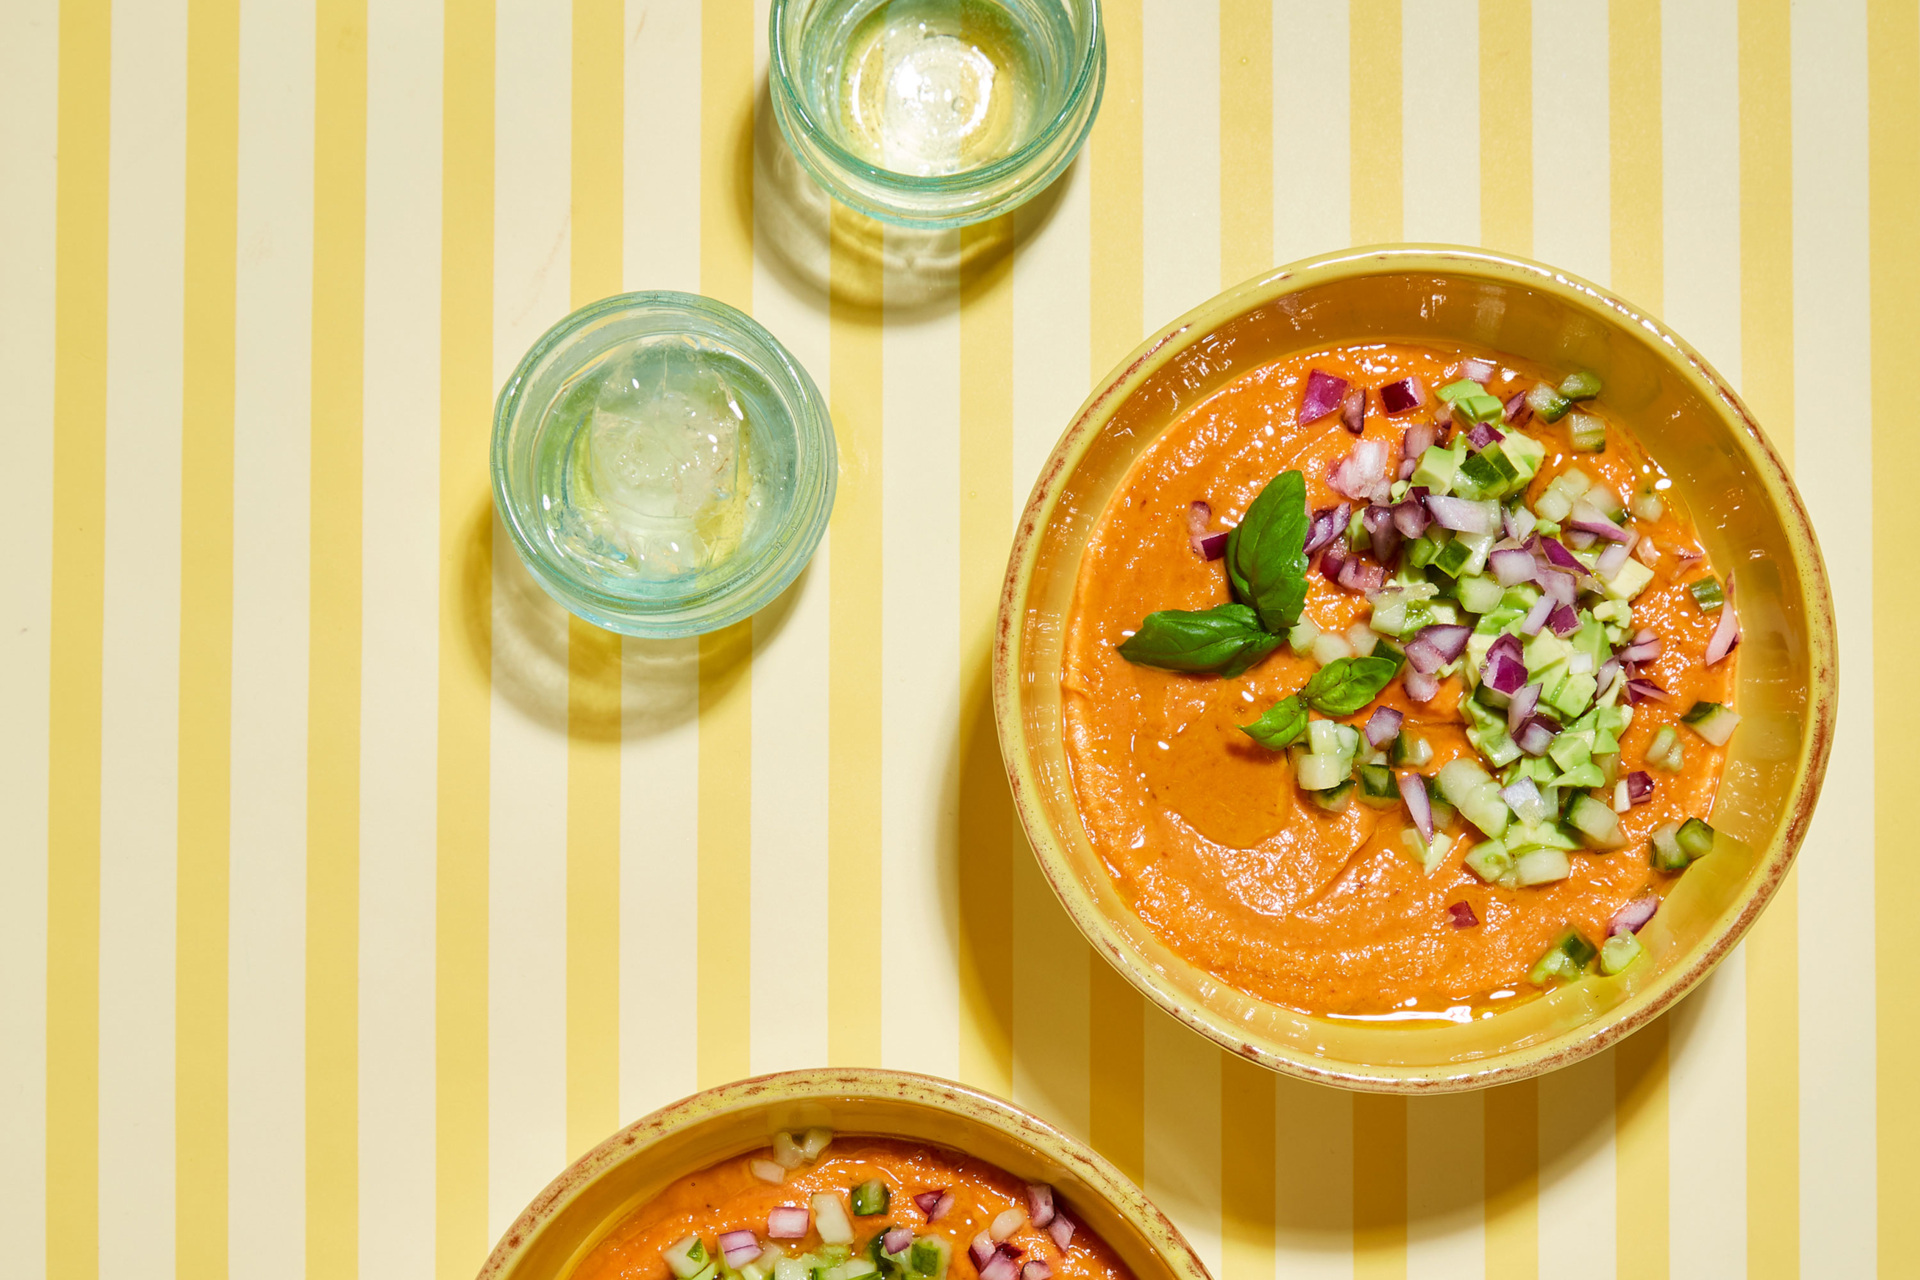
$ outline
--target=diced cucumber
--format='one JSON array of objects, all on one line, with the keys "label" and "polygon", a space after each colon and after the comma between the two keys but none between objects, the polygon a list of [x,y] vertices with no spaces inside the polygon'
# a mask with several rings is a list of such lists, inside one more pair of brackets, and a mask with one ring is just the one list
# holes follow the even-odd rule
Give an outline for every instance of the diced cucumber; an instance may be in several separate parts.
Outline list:
[{"label": "diced cucumber", "polygon": [[1529,972],[1528,980],[1536,985],[1577,980],[1595,956],[1597,951],[1576,928],[1569,927],[1540,958]]},{"label": "diced cucumber", "polygon": [[1497,839],[1482,842],[1469,851],[1464,860],[1466,866],[1484,881],[1491,883],[1498,883],[1511,877],[1514,871],[1514,860],[1503,843]]},{"label": "diced cucumber", "polygon": [[1512,476],[1503,473],[1501,464],[1506,462],[1504,457],[1491,448],[1485,452],[1470,454],[1461,464],[1455,483],[1455,494],[1466,497],[1468,489],[1482,495],[1497,496],[1505,493]]},{"label": "diced cucumber", "polygon": [[1442,796],[1458,807],[1463,807],[1464,798],[1481,785],[1491,783],[1492,779],[1475,761],[1460,757],[1448,763],[1440,769],[1434,780]]},{"label": "diced cucumber", "polygon": [[1345,633],[1345,640],[1356,655],[1365,657],[1372,654],[1378,640],[1377,635],[1364,623],[1357,623]]},{"label": "diced cucumber", "polygon": [[1551,781],[1555,787],[1574,789],[1583,789],[1608,785],[1604,770],[1598,764],[1591,761],[1555,775]]},{"label": "diced cucumber", "polygon": [[1635,497],[1630,509],[1636,519],[1648,521],[1658,521],[1664,513],[1665,507],[1661,499],[1651,492],[1643,492]]},{"label": "diced cucumber", "polygon": [[1461,537],[1455,537],[1442,546],[1431,562],[1433,566],[1449,576],[1457,578],[1466,571],[1474,556],[1474,548]]},{"label": "diced cucumber", "polygon": [[1365,507],[1361,506],[1355,509],[1351,514],[1345,536],[1350,548],[1364,550],[1370,546],[1371,538],[1364,526]]},{"label": "diced cucumber", "polygon": [[1661,769],[1676,772],[1683,766],[1684,758],[1676,730],[1669,724],[1658,729],[1649,744],[1645,757],[1648,763]]},{"label": "diced cucumber", "polygon": [[1602,973],[1609,976],[1617,975],[1640,957],[1644,949],[1637,936],[1631,931],[1615,934],[1607,939],[1600,949],[1599,960]]},{"label": "diced cucumber", "polygon": [[1469,550],[1470,554],[1468,559],[1462,567],[1461,576],[1479,574],[1485,571],[1491,550],[1498,539],[1497,534],[1456,534],[1454,544],[1464,544]]},{"label": "diced cucumber", "polygon": [[1533,504],[1534,512],[1543,525],[1536,532],[1559,534],[1559,523],[1569,518],[1574,499],[1566,494],[1550,487]]},{"label": "diced cucumber", "polygon": [[1358,767],[1359,797],[1363,803],[1376,807],[1390,807],[1400,803],[1401,799],[1397,784],[1391,769],[1383,765],[1364,764]]},{"label": "diced cucumber", "polygon": [[1406,564],[1413,567],[1423,567],[1433,562],[1439,552],[1441,544],[1439,540],[1426,534],[1407,544],[1404,556]]},{"label": "diced cucumber", "polygon": [[670,1269],[679,1280],[691,1280],[710,1264],[712,1256],[704,1242],[696,1235],[689,1235],[662,1250],[662,1255]]},{"label": "diced cucumber", "polygon": [[1311,648],[1311,656],[1320,666],[1327,666],[1338,660],[1354,656],[1352,650],[1344,638],[1337,634],[1323,631],[1314,637]]},{"label": "diced cucumber", "polygon": [[1316,754],[1338,755],[1344,753],[1345,747],[1343,736],[1338,731],[1342,727],[1338,721],[1316,717],[1309,719],[1306,731],[1306,742],[1309,751]]},{"label": "diced cucumber", "polygon": [[1679,846],[1691,860],[1697,860],[1712,851],[1716,835],[1715,830],[1699,818],[1689,818],[1679,829],[1675,838]]},{"label": "diced cucumber", "polygon": [[1475,788],[1455,807],[1483,834],[1496,839],[1504,834],[1511,817],[1510,812],[1499,794],[1498,787],[1490,778]]},{"label": "diced cucumber", "polygon": [[886,1213],[890,1204],[890,1191],[886,1183],[877,1179],[872,1179],[858,1185],[851,1189],[850,1202],[854,1216],[874,1216]]},{"label": "diced cucumber", "polygon": [[1589,706],[1597,687],[1595,677],[1585,673],[1569,671],[1552,692],[1541,699],[1567,719],[1574,718]]},{"label": "diced cucumber", "polygon": [[1691,584],[1689,588],[1690,593],[1701,612],[1708,613],[1719,611],[1724,602],[1724,592],[1718,579],[1710,575]]},{"label": "diced cucumber", "polygon": [[803,1255],[799,1257],[780,1257],[773,1263],[772,1280],[810,1280],[814,1262],[812,1255]]},{"label": "diced cucumber", "polygon": [[1548,748],[1548,756],[1563,770],[1570,770],[1589,761],[1593,753],[1594,730],[1567,730],[1556,736]]},{"label": "diced cucumber", "polygon": [[1565,851],[1544,847],[1530,850],[1517,856],[1514,861],[1515,878],[1521,886],[1530,886],[1566,879],[1571,873],[1571,863]]},{"label": "diced cucumber", "polygon": [[1569,374],[1558,387],[1558,393],[1567,399],[1577,401],[1591,399],[1599,395],[1601,390],[1601,382],[1597,375],[1589,371],[1582,370]]},{"label": "diced cucumber", "polygon": [[1402,730],[1396,737],[1391,748],[1392,763],[1417,768],[1422,767],[1431,761],[1433,753],[1431,745],[1424,738]]},{"label": "diced cucumber", "polygon": [[1303,615],[1289,631],[1287,638],[1289,647],[1296,656],[1305,656],[1312,652],[1315,642],[1322,633],[1319,627],[1309,618]]},{"label": "diced cucumber", "polygon": [[1502,789],[1503,798],[1521,823],[1536,824],[1546,821],[1552,814],[1534,779],[1522,775]]},{"label": "diced cucumber", "polygon": [[907,1267],[917,1276],[929,1280],[940,1280],[947,1272],[951,1257],[951,1246],[942,1236],[928,1235],[916,1238],[907,1252]]},{"label": "diced cucumber", "polygon": [[1613,849],[1624,843],[1618,816],[1611,808],[1583,792],[1574,797],[1567,816],[1568,823],[1581,833],[1592,847],[1600,849]]},{"label": "diced cucumber", "polygon": [[1352,799],[1356,788],[1353,779],[1347,779],[1332,787],[1310,791],[1309,795],[1315,805],[1324,811],[1331,813],[1345,812]]},{"label": "diced cucumber", "polygon": [[1434,495],[1448,495],[1465,452],[1434,445],[1428,447],[1422,454],[1410,479],[1413,487],[1426,487]]},{"label": "diced cucumber", "polygon": [[1432,812],[1433,825],[1436,832],[1450,828],[1456,822],[1458,815],[1457,809],[1443,798],[1433,794],[1434,787],[1429,779],[1429,801]]},{"label": "diced cucumber", "polygon": [[1631,601],[1644,591],[1653,579],[1653,570],[1638,559],[1628,558],[1605,584],[1608,596],[1617,601]]},{"label": "diced cucumber", "polygon": [[1741,718],[1721,703],[1697,700],[1681,720],[1703,739],[1716,746],[1725,746]]},{"label": "diced cucumber", "polygon": [[1546,677],[1564,664],[1571,651],[1565,641],[1544,628],[1524,644],[1522,656],[1531,680],[1546,682]]},{"label": "diced cucumber", "polygon": [[1371,615],[1367,625],[1380,634],[1397,637],[1405,634],[1409,600],[1403,592],[1388,590],[1377,594],[1371,601]]},{"label": "diced cucumber", "polygon": [[1505,591],[1496,579],[1486,576],[1475,576],[1461,579],[1457,585],[1456,596],[1463,608],[1473,614],[1485,614],[1498,607]]},{"label": "diced cucumber", "polygon": [[1680,824],[1667,823],[1655,829],[1651,834],[1650,862],[1655,868],[1670,872],[1684,871],[1691,860],[1676,839]]},{"label": "diced cucumber", "polygon": [[1535,848],[1550,848],[1571,852],[1580,846],[1550,815],[1548,819],[1535,823],[1510,826],[1505,839],[1509,849],[1517,854]]},{"label": "diced cucumber", "polygon": [[1499,447],[1514,470],[1514,479],[1510,486],[1510,491],[1517,491],[1532,480],[1544,460],[1545,445],[1532,437],[1519,432],[1508,431]]},{"label": "diced cucumber", "polygon": [[1526,403],[1536,416],[1549,423],[1558,421],[1571,408],[1571,401],[1562,395],[1554,388],[1543,382],[1526,393]]},{"label": "diced cucumber", "polygon": [[810,1202],[813,1212],[815,1228],[825,1244],[850,1244],[853,1238],[853,1229],[845,1209],[838,1195],[828,1192],[820,1192],[811,1197]]},{"label": "diced cucumber", "polygon": [[1323,753],[1311,752],[1296,758],[1296,784],[1304,790],[1315,793],[1336,787],[1346,780],[1351,767],[1351,758],[1333,752]]}]

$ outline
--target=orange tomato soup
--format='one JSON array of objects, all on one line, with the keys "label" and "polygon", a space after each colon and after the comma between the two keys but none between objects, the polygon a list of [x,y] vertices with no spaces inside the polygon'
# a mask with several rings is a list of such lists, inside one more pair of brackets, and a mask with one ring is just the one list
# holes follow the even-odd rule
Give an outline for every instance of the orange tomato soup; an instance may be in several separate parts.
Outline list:
[{"label": "orange tomato soup", "polygon": [[[1461,862],[1479,837],[1469,827],[1431,874],[1401,845],[1406,809],[1352,804],[1340,813],[1321,812],[1293,782],[1288,754],[1259,746],[1239,729],[1303,686],[1317,665],[1283,646],[1240,677],[1182,674],[1127,662],[1115,650],[1153,610],[1204,610],[1231,600],[1223,561],[1204,561],[1190,543],[1189,504],[1210,503],[1214,532],[1232,528],[1267,483],[1290,468],[1305,474],[1309,510],[1337,504],[1328,470],[1356,444],[1337,413],[1304,425],[1295,422],[1311,368],[1369,389],[1363,435],[1385,441],[1396,461],[1409,423],[1433,420],[1432,406],[1389,419],[1375,389],[1413,374],[1433,389],[1451,380],[1467,353],[1381,343],[1307,352],[1248,373],[1185,412],[1142,454],[1094,527],[1079,569],[1064,645],[1064,730],[1075,795],[1087,836],[1131,908],[1175,952],[1246,993],[1309,1013],[1400,1018],[1481,1016],[1528,992],[1527,971],[1569,924],[1598,943],[1612,913],[1671,879],[1649,867],[1648,838],[1658,825],[1708,814],[1725,752],[1689,734],[1681,772],[1656,772],[1653,799],[1618,815],[1627,842],[1611,853],[1576,852],[1568,878],[1536,887],[1504,888],[1484,882]],[[1671,694],[1671,702],[1643,701],[1620,739],[1620,772],[1638,768],[1651,737],[1698,700],[1729,701],[1732,662],[1703,663],[1717,618],[1696,606],[1686,586],[1706,570],[1703,550],[1658,467],[1608,412],[1604,395],[1586,410],[1608,422],[1605,451],[1572,453],[1565,422],[1524,428],[1546,446],[1546,459],[1526,490],[1528,505],[1570,464],[1627,498],[1656,488],[1666,510],[1633,526],[1659,548],[1652,583],[1632,601],[1632,627],[1658,631],[1665,649],[1643,672]],[[1375,703],[1396,708],[1435,751],[1427,775],[1459,755],[1473,756],[1457,706],[1464,688],[1456,675],[1425,705],[1408,700],[1397,677]],[[1336,634],[1368,619],[1368,601],[1310,570],[1304,617]],[[1563,372],[1489,356],[1499,367],[1486,390],[1503,398]],[[1465,901],[1479,925],[1455,928],[1448,906]],[[1343,722],[1364,725],[1372,705]]]}]

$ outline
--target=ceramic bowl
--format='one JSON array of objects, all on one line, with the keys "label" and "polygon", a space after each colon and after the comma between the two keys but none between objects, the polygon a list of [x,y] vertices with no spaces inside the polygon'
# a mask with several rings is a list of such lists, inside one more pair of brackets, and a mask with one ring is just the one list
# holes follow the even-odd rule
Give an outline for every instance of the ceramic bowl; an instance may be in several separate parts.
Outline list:
[{"label": "ceramic bowl", "polygon": [[953,1082],[902,1072],[873,1069],[816,1069],[765,1076],[718,1086],[656,1111],[613,1135],[561,1173],[509,1227],[480,1272],[480,1280],[565,1280],[585,1256],[627,1213],[652,1199],[675,1180],[751,1149],[768,1146],[777,1131],[822,1126],[839,1133],[878,1135],[942,1145],[991,1162],[1024,1180],[1049,1182],[1077,1218],[1105,1240],[1138,1280],[1210,1280],[1202,1263],[1172,1224],[1118,1171],[1084,1144],[1011,1104]]},{"label": "ceramic bowl", "polygon": [[[1526,260],[1474,249],[1413,245],[1354,249],[1283,267],[1230,290],[1162,329],[1125,360],[1084,404],[1044,466],[1018,528],[1001,602],[993,672],[998,733],[1020,817],[1043,870],[1070,915],[1098,952],[1165,1011],[1232,1051],[1286,1074],[1357,1089],[1400,1092],[1463,1090],[1529,1077],[1595,1053],[1657,1016],[1702,980],[1754,922],[1787,871],[1806,832],[1827,761],[1836,701],[1836,643],[1827,579],[1807,513],[1773,447],[1733,390],[1686,342],[1632,304],[1573,276]],[[1678,882],[1642,938],[1647,955],[1616,977],[1589,976],[1482,1020],[1421,1027],[1315,1017],[1247,995],[1174,953],[1128,908],[1089,842],[1076,809],[1062,738],[1060,677],[1064,626],[1083,547],[1109,496],[1159,432],[1186,409],[1245,371],[1317,345],[1374,340],[1456,343],[1601,375],[1609,411],[1645,443],[1693,514],[1714,564],[1736,569],[1742,632],[1734,704],[1742,715],[1710,821],[1724,838]]]}]

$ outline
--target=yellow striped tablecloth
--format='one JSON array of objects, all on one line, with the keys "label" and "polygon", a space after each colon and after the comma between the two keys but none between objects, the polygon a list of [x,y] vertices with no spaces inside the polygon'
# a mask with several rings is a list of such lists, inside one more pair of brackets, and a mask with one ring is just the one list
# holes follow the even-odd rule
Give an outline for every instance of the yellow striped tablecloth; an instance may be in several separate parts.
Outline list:
[{"label": "yellow striped tablecloth", "polygon": [[[766,0],[5,0],[0,17],[0,1273],[24,1277],[469,1277],[513,1214],[569,1159],[621,1123],[706,1084],[790,1066],[871,1062],[961,1077],[1086,1135],[1175,1217],[1220,1278],[1920,1275],[1920,1043],[1913,980],[1915,722],[1913,528],[1920,331],[1920,6],[1773,0],[1110,0],[1107,98],[1089,147],[1054,193],[1003,222],[928,242],[793,197],[763,122]],[[1396,238],[1483,243],[1564,265],[1660,312],[1739,385],[1794,468],[1826,546],[1839,613],[1844,693],[1831,773],[1798,870],[1743,948],[1674,1013],[1598,1060],[1498,1092],[1408,1102],[1291,1084],[1230,1059],[1147,1006],[1084,946],[1048,893],[1012,821],[988,706],[987,640],[1012,523],[1039,463],[1092,382],[1153,328],[1240,278],[1314,251]],[[829,538],[795,590],[753,621],[693,643],[624,643],[569,619],[531,585],[490,515],[485,452],[493,392],[528,343],[576,304],[639,287],[698,290],[752,311],[798,355],[830,398],[844,468]]]}]

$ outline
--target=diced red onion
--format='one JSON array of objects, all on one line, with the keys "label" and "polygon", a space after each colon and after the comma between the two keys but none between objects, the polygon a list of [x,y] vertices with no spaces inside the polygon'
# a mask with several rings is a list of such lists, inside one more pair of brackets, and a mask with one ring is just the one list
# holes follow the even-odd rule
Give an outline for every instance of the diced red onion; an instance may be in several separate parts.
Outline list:
[{"label": "diced red onion", "polygon": [[1401,535],[1396,525],[1392,508],[1385,506],[1368,506],[1363,514],[1363,525],[1370,537],[1372,554],[1383,566],[1391,563],[1399,547]]},{"label": "diced red onion", "polygon": [[[1397,774],[1397,784],[1410,817],[1424,840],[1431,841],[1434,827],[1431,803],[1424,780],[1420,775],[1409,772]],[[1414,673],[1409,673],[1409,681]]]},{"label": "diced red onion", "polygon": [[1019,1273],[1020,1268],[1016,1260],[996,1251],[979,1270],[980,1280],[1014,1280]]},{"label": "diced red onion", "polygon": [[1475,357],[1465,359],[1460,367],[1462,377],[1484,385],[1493,377],[1496,367],[1491,361]]},{"label": "diced red onion", "polygon": [[1350,434],[1360,435],[1364,429],[1365,406],[1365,389],[1358,387],[1350,387],[1341,399],[1340,410],[1342,424]]},{"label": "diced red onion", "polygon": [[1548,619],[1548,625],[1555,635],[1563,638],[1579,630],[1580,622],[1576,612],[1569,605],[1562,603],[1556,605]]},{"label": "diced red onion", "polygon": [[1564,534],[1566,543],[1574,549],[1583,551],[1591,548],[1598,539],[1594,533],[1570,529]]},{"label": "diced red onion", "polygon": [[1400,461],[1397,471],[1397,479],[1404,481],[1411,478],[1418,468],[1416,460],[1412,458],[1404,458]]},{"label": "diced red onion", "polygon": [[1372,504],[1385,506],[1390,504],[1392,500],[1391,496],[1392,484],[1390,480],[1383,478],[1374,485],[1370,492],[1369,500]]},{"label": "diced red onion", "polygon": [[1533,580],[1537,565],[1532,555],[1520,548],[1493,551],[1489,558],[1489,566],[1502,586],[1512,586]]},{"label": "diced red onion", "polygon": [[1387,384],[1379,390],[1385,412],[1391,417],[1419,407],[1426,401],[1426,390],[1420,378],[1411,376],[1396,382]]},{"label": "diced red onion", "polygon": [[1414,638],[1430,647],[1439,654],[1443,664],[1456,660],[1465,651],[1472,629],[1460,624],[1435,623],[1421,629]]},{"label": "diced red onion", "polygon": [[1477,423],[1467,432],[1467,438],[1470,444],[1476,451],[1483,450],[1504,439],[1504,435],[1489,423]]},{"label": "diced red onion", "polygon": [[1417,422],[1410,425],[1403,436],[1402,447],[1402,456],[1409,461],[1416,461],[1435,440],[1436,430],[1432,422]]},{"label": "diced red onion", "polygon": [[1431,519],[1424,505],[1417,501],[1408,499],[1394,505],[1392,512],[1394,525],[1401,535],[1407,538],[1417,538],[1425,533]]},{"label": "diced red onion", "polygon": [[1527,669],[1521,656],[1521,647],[1518,638],[1510,634],[1502,634],[1491,645],[1482,666],[1483,682],[1496,693],[1510,696],[1518,692],[1527,682]]},{"label": "diced red onion", "polygon": [[1448,905],[1448,910],[1451,924],[1457,928],[1463,929],[1476,927],[1480,923],[1470,904],[1464,900]]},{"label": "diced red onion", "polygon": [[1636,677],[1627,681],[1625,692],[1630,705],[1637,705],[1641,702],[1650,700],[1666,703],[1674,702],[1673,697],[1658,685],[1650,680]]},{"label": "diced red onion", "polygon": [[1595,698],[1604,698],[1615,682],[1623,676],[1623,667],[1617,658],[1610,658],[1600,666],[1595,675],[1596,683]]},{"label": "diced red onion", "polygon": [[969,1254],[977,1269],[984,1270],[985,1266],[997,1255],[995,1244],[988,1233],[983,1230],[974,1237],[969,1247]]},{"label": "diced red onion", "polygon": [[1403,687],[1410,700],[1421,703],[1429,702],[1439,691],[1440,683],[1437,676],[1409,669],[1403,676]]},{"label": "diced red onion", "polygon": [[1570,571],[1577,574],[1586,572],[1584,564],[1556,539],[1550,536],[1543,536],[1538,539],[1537,550],[1543,553],[1548,562],[1558,568]]},{"label": "diced red onion", "polygon": [[1513,694],[1508,707],[1508,726],[1510,734],[1517,732],[1526,720],[1535,711],[1544,688],[1540,682],[1529,682]]},{"label": "diced red onion", "polygon": [[1008,1209],[999,1214],[989,1226],[989,1234],[995,1242],[1005,1241],[1018,1230],[1025,1220],[1025,1214],[1020,1209]]},{"label": "diced red onion", "polygon": [[1561,570],[1543,567],[1536,571],[1535,577],[1545,596],[1557,606],[1571,607],[1578,597],[1578,581],[1574,575]]},{"label": "diced red onion", "polygon": [[1303,548],[1306,555],[1310,557],[1322,547],[1344,532],[1350,519],[1351,507],[1343,501],[1337,507],[1323,508],[1315,512]]},{"label": "diced red onion", "polygon": [[1497,509],[1485,503],[1444,496],[1430,496],[1426,501],[1428,509],[1435,522],[1446,528],[1459,532],[1484,535],[1496,533],[1501,526]]},{"label": "diced red onion", "polygon": [[1325,373],[1313,368],[1309,373],[1307,388],[1298,412],[1297,423],[1304,425],[1324,417],[1339,407],[1348,385],[1346,380]]},{"label": "diced red onion", "polygon": [[1387,460],[1385,441],[1363,438],[1356,442],[1351,451],[1329,471],[1329,485],[1343,496],[1355,501],[1365,501],[1371,496],[1374,486],[1383,479]]},{"label": "diced red onion", "polygon": [[955,1203],[955,1198],[951,1192],[942,1192],[939,1200],[930,1215],[929,1221],[937,1221],[945,1217],[951,1210]]},{"label": "diced red onion", "polygon": [[1028,1184],[1026,1189],[1029,1217],[1036,1228],[1045,1228],[1054,1218],[1053,1189],[1049,1184]]},{"label": "diced red onion", "polygon": [[1021,1274],[1021,1280],[1049,1280],[1053,1273],[1051,1267],[1043,1261],[1036,1259],[1025,1264]]},{"label": "diced red onion", "polygon": [[1366,738],[1372,746],[1378,749],[1385,749],[1399,733],[1403,720],[1402,713],[1390,707],[1380,706],[1373,713],[1366,724],[1364,731]]},{"label": "diced red onion", "polygon": [[1551,596],[1543,594],[1531,607],[1520,623],[1522,633],[1530,636],[1537,635],[1546,622],[1549,615],[1555,606],[1557,601]]},{"label": "diced red onion", "polygon": [[1063,1214],[1057,1214],[1047,1230],[1058,1248],[1064,1252],[1069,1246],[1075,1231],[1075,1223]]},{"label": "diced red onion", "polygon": [[1526,536],[1527,532],[1532,527],[1532,519],[1522,507],[1516,506],[1504,512],[1504,530],[1508,538],[1517,540]]},{"label": "diced red onion", "polygon": [[1207,535],[1198,540],[1197,548],[1204,559],[1211,561],[1220,559],[1224,556],[1231,531],[1222,531]]},{"label": "diced red onion", "polygon": [[1574,505],[1567,524],[1568,529],[1590,534],[1618,543],[1630,543],[1632,536],[1628,531],[1610,519],[1598,509],[1583,500]]},{"label": "diced red onion", "polygon": [[1626,903],[1610,917],[1607,929],[1610,936],[1625,933],[1636,933],[1654,917],[1661,901],[1657,894],[1648,894]]},{"label": "diced red onion", "polygon": [[929,1222],[933,1220],[940,1200],[944,1193],[944,1189],[937,1189],[913,1195],[913,1202]]},{"label": "diced red onion", "polygon": [[1550,718],[1536,714],[1529,717],[1514,737],[1515,742],[1526,753],[1533,756],[1544,755],[1558,731],[1556,724]]},{"label": "diced red onion", "polygon": [[1199,541],[1205,534],[1212,519],[1212,511],[1209,503],[1203,500],[1196,500],[1190,503],[1188,514],[1188,522],[1190,541],[1197,553],[1200,549]]},{"label": "diced red onion", "polygon": [[761,1255],[762,1249],[752,1230],[737,1230],[723,1233],[718,1238],[719,1247],[728,1266],[737,1269]]},{"label": "diced red onion", "polygon": [[769,1211],[767,1235],[773,1239],[800,1239],[805,1237],[810,1229],[811,1216],[809,1208],[803,1205],[781,1205]]},{"label": "diced red onion", "polygon": [[1342,567],[1337,578],[1339,585],[1360,594],[1371,595],[1381,590],[1385,581],[1385,569],[1379,564],[1351,556]]},{"label": "diced red onion", "polygon": [[1730,570],[1724,588],[1724,599],[1718,623],[1706,649],[1705,662],[1709,665],[1716,663],[1727,655],[1740,640],[1740,630],[1734,606],[1734,574]]},{"label": "diced red onion", "polygon": [[1635,633],[1628,646],[1622,649],[1617,656],[1622,663],[1640,663],[1651,661],[1659,656],[1663,648],[1663,642],[1657,634],[1649,629],[1641,629]]},{"label": "diced red onion", "polygon": [[1451,427],[1453,410],[1450,402],[1441,402],[1436,406],[1433,419],[1437,432],[1436,443],[1444,445]]},{"label": "diced red onion", "polygon": [[1596,561],[1595,572],[1601,579],[1610,581],[1627,561],[1631,549],[1626,543],[1612,543],[1603,551]]},{"label": "diced red onion", "polygon": [[1328,544],[1320,561],[1321,573],[1330,581],[1337,582],[1348,561],[1348,556],[1345,538],[1341,537]]},{"label": "diced red onion", "polygon": [[1504,409],[1504,420],[1515,426],[1521,426],[1532,418],[1532,410],[1526,400],[1526,392],[1522,391],[1517,393],[1506,402]]},{"label": "diced red onion", "polygon": [[886,1231],[882,1243],[884,1252],[891,1254],[899,1254],[913,1244],[914,1234],[909,1228],[899,1227]]},{"label": "diced red onion", "polygon": [[997,1243],[996,1248],[997,1253],[1015,1261],[1023,1257],[1026,1251],[1010,1239]]},{"label": "diced red onion", "polygon": [[1652,798],[1654,783],[1650,773],[1643,770],[1630,773],[1626,778],[1630,804],[1637,805],[1649,802]]}]

